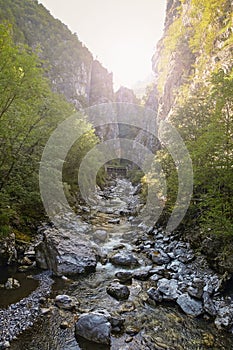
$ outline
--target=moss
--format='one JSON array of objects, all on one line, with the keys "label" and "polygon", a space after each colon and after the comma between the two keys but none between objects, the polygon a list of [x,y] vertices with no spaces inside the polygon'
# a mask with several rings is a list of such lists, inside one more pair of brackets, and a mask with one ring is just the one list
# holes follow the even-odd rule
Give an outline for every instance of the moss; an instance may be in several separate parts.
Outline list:
[{"label": "moss", "polygon": [[28,234],[28,233],[17,231],[19,230],[13,230],[13,231],[15,235],[15,239],[18,241],[28,242],[28,244],[31,240],[31,235]]}]

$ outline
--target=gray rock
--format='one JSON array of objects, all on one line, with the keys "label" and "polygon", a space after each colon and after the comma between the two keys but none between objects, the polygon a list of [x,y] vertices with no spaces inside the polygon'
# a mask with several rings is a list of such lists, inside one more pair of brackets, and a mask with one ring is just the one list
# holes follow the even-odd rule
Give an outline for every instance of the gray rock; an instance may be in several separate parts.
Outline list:
[{"label": "gray rock", "polygon": [[76,337],[80,336],[86,339],[95,343],[110,345],[111,343],[111,324],[108,320],[106,316],[93,312],[94,313],[85,314],[81,315],[78,321],[76,322],[75,327],[75,333]]},{"label": "gray rock", "polygon": [[69,310],[73,310],[78,304],[77,300],[73,297],[71,297],[67,295],[63,294],[64,295],[57,295],[55,299],[55,305],[62,309]]},{"label": "gray rock", "polygon": [[153,287],[147,290],[147,295],[148,293],[149,298],[156,302],[161,302],[163,299],[162,294],[155,288]]},{"label": "gray rock", "polygon": [[158,291],[163,294],[163,299],[166,300],[172,301],[177,299],[179,295],[178,290],[178,281],[174,279],[171,279],[169,280],[165,278],[163,278],[158,281],[157,286]]},{"label": "gray rock", "polygon": [[154,268],[150,269],[150,273],[151,275],[156,274],[163,275],[166,269],[166,266],[164,265],[160,266],[152,267]]},{"label": "gray rock", "polygon": [[93,234],[94,239],[101,242],[105,242],[107,240],[108,236],[107,231],[103,230],[96,230]]},{"label": "gray rock", "polygon": [[151,276],[149,280],[152,282],[156,282],[162,278],[162,276],[157,274],[155,274]]},{"label": "gray rock", "polygon": [[139,265],[137,258],[132,255],[133,254],[121,253],[117,253],[110,258],[110,262],[114,265],[119,266],[135,266]]},{"label": "gray rock", "polygon": [[204,281],[200,280],[201,279],[196,279],[192,284],[192,286],[188,287],[187,292],[188,290],[189,295],[198,299],[202,299],[203,290],[204,286]]},{"label": "gray rock", "polygon": [[221,308],[217,310],[217,316],[214,323],[215,323],[215,326],[219,329],[228,329],[232,327],[233,323],[233,307],[230,307],[228,304],[227,306],[221,307]]},{"label": "gray rock", "polygon": [[2,341],[4,342],[0,342],[0,350],[4,350],[5,349],[10,348],[10,342],[8,341]]},{"label": "gray rock", "polygon": [[61,230],[49,229],[44,234],[44,240],[35,246],[36,255],[36,259],[38,267],[51,270],[56,276],[81,274],[94,271],[97,263],[97,253],[91,242],[87,239],[76,233]]},{"label": "gray rock", "polygon": [[115,274],[115,275],[119,280],[119,281],[123,283],[126,282],[131,281],[132,279],[133,274],[131,272],[127,271],[120,271]]},{"label": "gray rock", "polygon": [[176,272],[182,273],[184,271],[185,267],[185,265],[181,262],[177,260],[173,261],[167,266],[168,269],[173,271]]},{"label": "gray rock", "polygon": [[210,294],[207,292],[203,292],[203,300],[204,308],[205,312],[206,312],[211,316],[216,316],[217,313],[216,308],[214,304],[214,303],[210,297]]},{"label": "gray rock", "polygon": [[20,287],[20,282],[16,279],[12,278],[8,278],[7,282],[5,284],[5,288],[10,290],[12,289],[16,289]]},{"label": "gray rock", "polygon": [[133,278],[137,279],[138,280],[144,281],[148,279],[150,274],[149,271],[150,270],[137,270],[139,271],[135,271],[133,274]]},{"label": "gray rock", "polygon": [[196,317],[202,314],[204,310],[203,309],[202,302],[194,299],[190,297],[188,293],[184,293],[177,298],[177,303],[186,314]]},{"label": "gray rock", "polygon": [[156,264],[160,265],[167,264],[170,262],[170,257],[162,250],[161,249],[153,251],[150,255],[151,260]]},{"label": "gray rock", "polygon": [[124,285],[122,285],[118,282],[112,282],[107,288],[107,293],[111,296],[118,300],[124,300],[128,299],[129,295],[130,295],[130,291],[128,287]]}]

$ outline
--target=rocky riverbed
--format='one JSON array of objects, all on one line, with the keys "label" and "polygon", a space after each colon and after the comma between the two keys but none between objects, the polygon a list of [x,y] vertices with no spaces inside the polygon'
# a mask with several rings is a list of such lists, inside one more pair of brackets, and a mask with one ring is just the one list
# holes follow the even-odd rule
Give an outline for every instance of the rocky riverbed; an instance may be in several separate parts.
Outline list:
[{"label": "rocky riverbed", "polygon": [[[82,221],[64,217],[64,227],[58,230],[54,228],[44,228],[42,241],[35,246],[37,262],[43,269],[50,268],[56,276],[52,294],[42,304],[38,303],[45,291],[50,292],[51,280],[47,275],[43,276],[41,284],[29,297],[1,312],[2,341],[13,341],[10,348],[22,350],[50,349],[54,350],[103,349],[121,350],[134,349],[233,349],[233,304],[231,298],[222,294],[225,283],[229,276],[218,274],[211,270],[203,256],[195,254],[187,242],[181,241],[177,234],[163,232],[162,228],[145,226],[135,215],[140,209],[140,204],[134,188],[127,180],[119,180],[104,192],[100,191],[92,208],[82,207]],[[17,332],[17,321],[21,316],[20,310],[22,310],[22,321]],[[20,334],[28,325],[32,327]]]}]

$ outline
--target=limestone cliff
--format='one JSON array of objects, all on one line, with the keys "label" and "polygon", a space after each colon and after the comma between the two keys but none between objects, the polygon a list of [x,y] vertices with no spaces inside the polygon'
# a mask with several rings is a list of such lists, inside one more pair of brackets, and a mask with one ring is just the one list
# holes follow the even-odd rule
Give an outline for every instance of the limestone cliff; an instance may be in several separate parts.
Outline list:
[{"label": "limestone cliff", "polygon": [[49,79],[50,79],[53,91],[60,93],[65,96],[67,100],[75,105],[76,109],[84,108],[91,104],[92,105],[100,102],[113,101],[113,96],[112,75],[97,61],[93,60],[93,57],[89,50],[85,47],[79,39],[76,34],[71,33],[67,26],[63,24],[60,20],[54,18],[46,8],[36,0],[22,0],[18,1],[12,0],[0,0],[0,22],[9,22],[12,26],[14,37],[16,42],[26,44],[33,48],[38,54],[43,61],[43,66]]},{"label": "limestone cliff", "polygon": [[132,90],[128,88],[121,86],[115,94],[115,101],[118,102],[122,103],[123,102],[128,103],[139,104],[139,101]]},{"label": "limestone cliff", "polygon": [[113,85],[113,77],[112,73],[109,73],[106,68],[105,68],[96,60],[95,59],[92,63],[91,70],[90,90],[89,99],[89,105],[94,105],[100,103],[102,103],[113,102],[114,98]]},{"label": "limestone cliff", "polygon": [[232,32],[233,28],[232,19],[232,4],[231,0],[210,1],[184,0],[167,0],[166,20],[165,21],[164,34],[157,46],[157,49],[152,59],[152,63],[153,69],[157,77],[155,86],[156,85],[159,92],[158,105],[158,114],[159,118],[168,118],[178,103],[182,91],[182,87],[186,86],[186,92],[193,93],[200,83],[204,83],[215,69],[220,67],[226,70],[232,65],[233,53],[233,47]]}]

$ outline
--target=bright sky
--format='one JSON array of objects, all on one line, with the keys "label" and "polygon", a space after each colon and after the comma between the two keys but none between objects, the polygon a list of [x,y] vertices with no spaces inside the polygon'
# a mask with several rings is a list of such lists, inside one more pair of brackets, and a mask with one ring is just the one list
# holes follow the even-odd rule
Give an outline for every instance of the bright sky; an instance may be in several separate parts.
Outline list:
[{"label": "bright sky", "polygon": [[113,73],[115,89],[122,85],[132,88],[136,82],[145,80],[152,73],[151,64],[151,59],[158,41],[161,38],[164,24],[166,0],[39,0],[51,13],[54,17],[58,18],[69,27],[72,32],[76,32],[79,38],[92,53],[109,71]]}]

